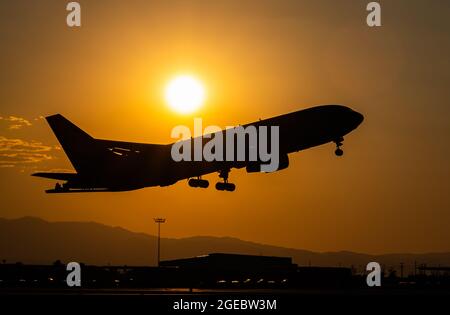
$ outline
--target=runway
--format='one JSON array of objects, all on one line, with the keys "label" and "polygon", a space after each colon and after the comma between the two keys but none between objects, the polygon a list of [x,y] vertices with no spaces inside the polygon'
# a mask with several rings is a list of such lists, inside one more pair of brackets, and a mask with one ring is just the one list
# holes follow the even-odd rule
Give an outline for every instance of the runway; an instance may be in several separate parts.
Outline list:
[{"label": "runway", "polygon": [[212,289],[168,288],[84,288],[80,289],[76,288],[0,288],[0,295],[51,295],[106,296],[188,296],[196,297],[197,296],[293,296],[399,296],[422,295],[431,295],[446,296],[450,295],[450,289],[414,288],[377,288],[355,289],[251,289]]}]

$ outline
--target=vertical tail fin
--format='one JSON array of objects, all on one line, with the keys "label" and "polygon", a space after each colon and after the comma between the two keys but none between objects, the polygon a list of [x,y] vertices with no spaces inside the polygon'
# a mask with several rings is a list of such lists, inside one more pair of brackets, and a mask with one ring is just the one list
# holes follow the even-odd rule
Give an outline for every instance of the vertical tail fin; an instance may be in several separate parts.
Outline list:
[{"label": "vertical tail fin", "polygon": [[73,166],[78,172],[92,168],[92,157],[95,156],[95,139],[65,118],[59,114],[46,117],[47,121]]}]

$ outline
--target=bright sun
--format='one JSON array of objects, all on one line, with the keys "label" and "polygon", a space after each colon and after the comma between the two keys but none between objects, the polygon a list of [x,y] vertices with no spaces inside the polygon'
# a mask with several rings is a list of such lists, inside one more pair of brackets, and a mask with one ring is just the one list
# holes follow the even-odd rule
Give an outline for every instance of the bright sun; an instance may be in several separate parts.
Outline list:
[{"label": "bright sun", "polygon": [[205,97],[205,91],[203,86],[201,82],[195,78],[191,76],[187,75],[183,75],[177,77],[170,81],[165,90],[165,96],[166,100],[172,109],[177,112],[185,114],[193,112],[199,108],[203,104]]}]

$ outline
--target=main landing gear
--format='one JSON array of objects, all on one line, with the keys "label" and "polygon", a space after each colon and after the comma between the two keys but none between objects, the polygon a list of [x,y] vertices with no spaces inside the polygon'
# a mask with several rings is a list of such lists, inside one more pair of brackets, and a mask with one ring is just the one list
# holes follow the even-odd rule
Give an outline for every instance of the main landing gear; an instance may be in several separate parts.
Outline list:
[{"label": "main landing gear", "polygon": [[340,157],[341,156],[345,153],[343,151],[340,147],[344,144],[342,142],[344,141],[343,137],[340,137],[340,138],[334,141],[336,145],[335,155]]},{"label": "main landing gear", "polygon": [[[222,191],[230,191],[230,192],[234,191],[236,187],[235,184],[231,183],[228,182],[228,177],[230,170],[226,169],[219,172],[219,177],[223,179],[223,182],[217,182],[215,186],[217,190]],[[208,188],[210,183],[206,180],[201,179],[200,175],[199,177],[189,179],[188,184],[190,187],[199,188]]]},{"label": "main landing gear", "polygon": [[209,182],[206,180],[201,179],[201,177],[200,176],[195,179],[193,178],[189,179],[188,183],[190,187],[201,188],[208,188],[209,186]]},{"label": "main landing gear", "polygon": [[[216,189],[220,191],[228,191],[233,192],[236,188],[235,184],[231,183],[228,182],[228,178],[230,170],[231,169],[224,169],[219,172],[219,177],[223,179],[223,182],[217,182],[215,186]],[[190,187],[199,188],[207,188],[209,187],[209,183],[207,180],[203,180],[199,175],[197,178],[193,178],[189,179],[188,184]]]},{"label": "main landing gear", "polygon": [[230,191],[230,192],[234,191],[236,187],[235,184],[231,183],[228,182],[228,178],[230,170],[231,169],[225,169],[219,172],[219,177],[223,179],[223,182],[220,182],[216,183],[216,189],[220,191]]}]

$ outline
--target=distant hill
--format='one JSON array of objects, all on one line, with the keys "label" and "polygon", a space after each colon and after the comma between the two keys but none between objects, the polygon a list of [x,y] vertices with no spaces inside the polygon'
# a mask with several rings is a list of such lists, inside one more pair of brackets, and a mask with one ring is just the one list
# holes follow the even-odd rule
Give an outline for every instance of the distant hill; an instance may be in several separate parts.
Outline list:
[{"label": "distant hill", "polygon": [[[142,233],[135,233],[119,227],[114,227],[92,222],[48,222],[38,218],[26,217],[18,219],[0,219],[0,261],[5,260],[9,262],[22,262],[28,264],[49,264],[58,259],[63,262],[76,261],[88,264],[107,265],[156,265],[156,237]],[[450,253],[403,254],[369,255],[345,251],[320,253],[304,250],[265,245],[228,237],[210,237],[199,236],[179,239],[162,238],[162,259],[170,259],[196,256],[216,252],[292,257],[295,263],[302,265],[329,266],[354,266],[360,270],[370,261],[376,261],[383,264],[388,268],[392,265],[398,269],[400,262],[404,263],[408,270],[414,265],[414,261],[431,265],[450,265]]]}]

